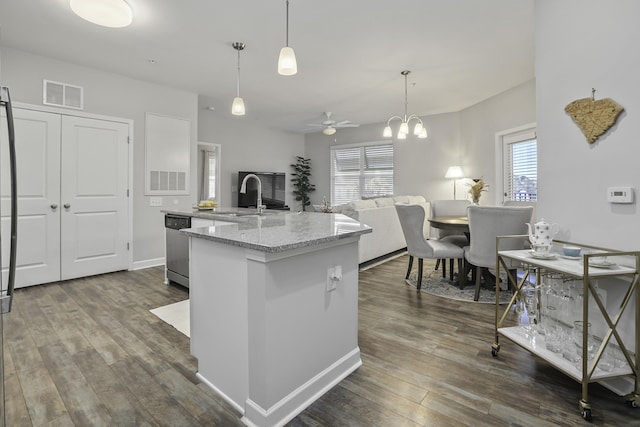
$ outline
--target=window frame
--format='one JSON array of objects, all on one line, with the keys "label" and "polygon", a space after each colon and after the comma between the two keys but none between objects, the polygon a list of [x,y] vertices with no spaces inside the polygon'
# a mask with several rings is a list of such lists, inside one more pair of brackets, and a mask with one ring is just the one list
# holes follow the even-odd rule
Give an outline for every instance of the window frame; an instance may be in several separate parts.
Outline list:
[{"label": "window frame", "polygon": [[[395,187],[395,145],[391,142],[387,140],[383,140],[379,141],[375,141],[331,146],[329,152],[330,178],[330,198],[332,204],[342,204],[343,201],[336,202],[334,189],[335,181],[334,158],[334,152],[337,150],[360,149],[360,156],[358,176],[359,184],[359,199],[354,200],[362,200],[367,176],[366,161],[364,154],[367,147],[387,146],[391,147],[393,157],[391,171],[391,194],[393,194]],[[377,196],[370,196],[373,197],[382,197],[382,195]]]},{"label": "window frame", "polygon": [[[497,204],[501,205],[510,200],[505,195],[505,175],[506,171],[505,162],[505,147],[510,144],[533,139],[537,139],[536,122],[498,132],[495,135],[495,154],[496,176],[496,200]],[[536,184],[536,202],[539,198],[537,182]],[[539,158],[539,151],[536,156]]]}]

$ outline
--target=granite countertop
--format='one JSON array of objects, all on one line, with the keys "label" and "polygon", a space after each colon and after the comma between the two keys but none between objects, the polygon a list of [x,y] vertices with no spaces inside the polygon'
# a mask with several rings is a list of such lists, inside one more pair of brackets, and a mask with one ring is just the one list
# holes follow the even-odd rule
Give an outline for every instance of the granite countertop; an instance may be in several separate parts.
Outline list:
[{"label": "granite countertop", "polygon": [[[308,212],[268,211],[262,215],[256,215],[254,209],[226,208],[216,212],[208,211],[177,211],[167,210],[163,212],[217,220],[229,223],[207,227],[184,229],[180,231],[192,237],[200,238],[265,252],[281,252],[357,236],[371,232],[372,228],[341,214],[331,214]],[[234,216],[234,212],[241,215]]]}]

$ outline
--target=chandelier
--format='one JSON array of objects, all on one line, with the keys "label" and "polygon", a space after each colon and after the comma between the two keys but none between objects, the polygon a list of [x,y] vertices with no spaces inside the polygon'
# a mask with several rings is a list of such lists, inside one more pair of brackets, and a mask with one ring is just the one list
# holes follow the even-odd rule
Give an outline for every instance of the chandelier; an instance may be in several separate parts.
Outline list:
[{"label": "chandelier", "polygon": [[397,135],[397,139],[404,140],[409,132],[409,124],[412,120],[417,122],[412,133],[421,139],[427,138],[427,131],[419,117],[414,114],[407,115],[407,107],[408,103],[407,98],[407,77],[410,72],[408,69],[401,72],[405,79],[405,102],[404,117],[394,116],[389,119],[383,133],[383,137],[388,138],[393,136],[392,130],[390,126],[391,121],[397,119],[401,121],[401,123]]}]

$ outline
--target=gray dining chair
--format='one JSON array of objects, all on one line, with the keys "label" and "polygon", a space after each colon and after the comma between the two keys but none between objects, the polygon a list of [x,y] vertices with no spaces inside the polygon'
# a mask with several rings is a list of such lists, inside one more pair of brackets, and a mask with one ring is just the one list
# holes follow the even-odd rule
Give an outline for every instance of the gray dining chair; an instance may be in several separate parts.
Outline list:
[{"label": "gray dining chair", "polygon": [[[467,211],[470,201],[466,200],[432,200],[430,203],[430,217],[443,216],[455,216],[466,217]],[[446,241],[454,244],[462,248],[470,243],[465,234],[457,231],[440,229],[431,226],[429,239],[434,240]],[[442,276],[446,277],[446,259],[438,259],[435,268],[437,270],[442,262]],[[453,271],[453,259],[449,259],[450,270]]]},{"label": "gray dining chair", "polygon": [[[481,268],[494,269],[496,265],[496,237],[507,235],[527,235],[527,223],[531,219],[533,207],[529,206],[519,207],[493,206],[484,206],[470,205],[467,210],[470,234],[470,245],[464,248],[464,258],[475,270],[475,291],[474,300],[478,301],[481,283]],[[500,250],[509,250],[522,249],[523,242],[518,239],[508,239],[501,245]],[[500,279],[495,277],[496,283]]]},{"label": "gray dining chair", "polygon": [[[412,269],[414,257],[418,258],[418,272],[417,289],[421,290],[423,267],[423,259],[458,259],[459,265],[459,270],[461,270],[464,253],[462,248],[450,242],[434,240],[427,240],[424,235],[423,229],[426,215],[425,207],[419,204],[405,204],[397,203],[395,206],[400,222],[407,246],[407,250],[409,255],[409,264],[405,279],[408,279]],[[451,279],[453,279],[453,271],[451,271]]]}]

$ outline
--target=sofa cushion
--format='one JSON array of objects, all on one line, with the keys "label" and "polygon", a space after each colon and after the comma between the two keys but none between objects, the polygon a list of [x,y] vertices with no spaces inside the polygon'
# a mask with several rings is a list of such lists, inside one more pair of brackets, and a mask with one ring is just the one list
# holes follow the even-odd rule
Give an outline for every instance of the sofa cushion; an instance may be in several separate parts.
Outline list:
[{"label": "sofa cushion", "polygon": [[395,202],[394,198],[390,197],[380,197],[382,198],[378,198],[374,199],[375,202],[377,207],[381,207],[392,206],[396,203]]},{"label": "sofa cushion", "polygon": [[409,200],[410,196],[396,196],[392,199],[394,199],[395,203],[409,203]]},{"label": "sofa cushion", "polygon": [[[417,204],[426,203],[426,199],[422,196],[407,196],[408,200],[408,203],[413,204]],[[427,211],[427,218],[429,214]]]}]

